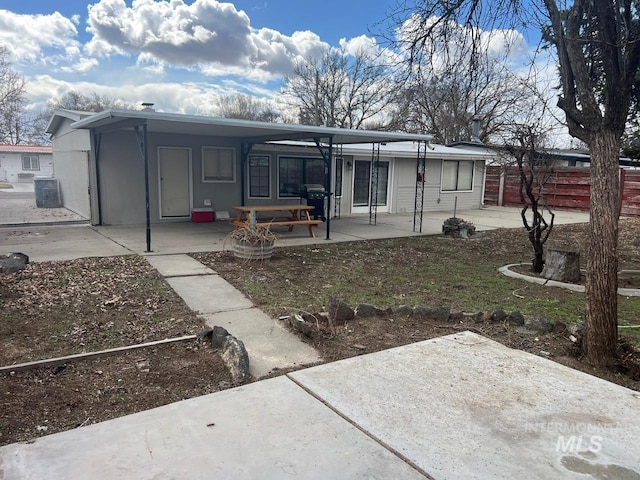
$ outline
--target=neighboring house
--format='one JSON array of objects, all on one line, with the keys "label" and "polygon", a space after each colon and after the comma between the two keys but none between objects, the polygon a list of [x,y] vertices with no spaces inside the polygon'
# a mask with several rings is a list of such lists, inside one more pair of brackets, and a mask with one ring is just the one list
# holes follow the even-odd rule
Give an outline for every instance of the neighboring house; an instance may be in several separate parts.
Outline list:
[{"label": "neighboring house", "polygon": [[[94,114],[57,110],[46,128],[52,139],[56,171],[64,206],[89,218],[92,224],[119,225],[189,220],[192,209],[210,203],[215,211],[230,211],[234,205],[283,204],[304,201],[299,194],[301,184],[320,184],[331,193],[330,217],[366,213],[374,209],[379,213],[412,213],[418,204],[424,210],[453,210],[455,202],[461,208],[480,208],[482,204],[485,164],[491,154],[429,144],[432,136],[426,135],[280,124],[155,112],[150,109],[138,111],[113,109]],[[426,173],[418,172],[418,158],[426,161]],[[424,195],[421,186],[416,179],[424,179]]]},{"label": "neighboring house", "polygon": [[50,177],[54,175],[54,166],[51,146],[29,145],[8,145],[0,144],[0,181],[12,183],[20,183],[33,182],[34,177]]}]

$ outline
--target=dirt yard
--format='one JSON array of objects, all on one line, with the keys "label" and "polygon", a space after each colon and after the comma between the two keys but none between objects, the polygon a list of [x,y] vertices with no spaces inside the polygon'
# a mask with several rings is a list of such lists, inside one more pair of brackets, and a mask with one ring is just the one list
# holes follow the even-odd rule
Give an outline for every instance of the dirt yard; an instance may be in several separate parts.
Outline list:
[{"label": "dirt yard", "polygon": [[[130,256],[32,264],[24,271],[0,277],[0,365],[7,365],[200,333],[203,324],[143,258]],[[205,344],[190,341],[144,349],[98,359],[69,362],[57,366],[0,374],[0,444],[6,444],[89,424],[152,408],[175,401],[209,393],[231,386],[229,373],[217,354]]]}]

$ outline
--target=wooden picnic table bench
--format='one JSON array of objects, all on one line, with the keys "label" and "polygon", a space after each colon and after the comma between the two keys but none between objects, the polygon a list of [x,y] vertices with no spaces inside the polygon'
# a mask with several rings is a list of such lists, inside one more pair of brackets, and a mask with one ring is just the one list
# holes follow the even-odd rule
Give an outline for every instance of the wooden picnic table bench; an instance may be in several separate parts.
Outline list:
[{"label": "wooden picnic table bench", "polygon": [[[323,222],[320,220],[311,220],[309,212],[315,208],[314,206],[297,204],[295,205],[279,205],[237,206],[232,208],[237,211],[237,216],[228,221],[236,228],[247,227],[251,224],[251,218],[252,212],[255,212],[256,218],[256,227],[260,228],[264,228],[276,226],[287,226],[290,233],[296,225],[307,226],[310,236],[315,238],[315,232],[312,230]],[[264,215],[267,213],[271,213],[276,215]]]}]

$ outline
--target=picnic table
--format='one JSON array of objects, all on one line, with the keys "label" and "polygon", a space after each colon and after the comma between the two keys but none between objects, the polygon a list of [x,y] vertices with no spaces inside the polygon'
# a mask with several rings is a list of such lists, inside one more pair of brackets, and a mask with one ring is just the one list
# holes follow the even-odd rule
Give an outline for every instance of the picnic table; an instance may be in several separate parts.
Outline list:
[{"label": "picnic table", "polygon": [[315,208],[314,206],[298,204],[292,204],[288,205],[264,205],[236,206],[231,208],[237,212],[237,216],[228,220],[236,228],[251,226],[252,220],[251,215],[256,214],[255,223],[257,227],[262,227],[287,226],[290,233],[296,225],[303,225],[307,227],[311,237],[315,237],[315,232],[312,230],[323,222],[320,220],[312,220],[309,212]]}]

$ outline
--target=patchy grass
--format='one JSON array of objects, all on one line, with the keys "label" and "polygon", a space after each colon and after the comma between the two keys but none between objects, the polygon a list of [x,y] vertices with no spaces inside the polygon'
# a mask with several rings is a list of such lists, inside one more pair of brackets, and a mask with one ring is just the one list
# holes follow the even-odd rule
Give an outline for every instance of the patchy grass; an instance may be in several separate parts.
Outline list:
[{"label": "patchy grass", "polygon": [[[559,324],[556,332],[531,335],[505,323],[477,322],[467,315],[462,321],[441,323],[389,314],[378,317],[360,318],[327,327],[317,313],[326,312],[329,299],[333,296],[343,299],[353,307],[358,303],[369,303],[381,308],[403,305],[444,306],[456,311],[471,313],[500,307],[508,312],[516,310],[529,317],[541,317],[570,326],[584,320],[586,296],[565,289],[543,286],[501,275],[497,269],[506,264],[527,262],[533,252],[523,229],[503,229],[479,234],[470,239],[454,239],[436,236],[297,247],[277,250],[270,261],[240,264],[228,253],[200,253],[193,256],[211,267],[251,298],[253,302],[276,318],[298,311],[312,314],[311,323],[316,325],[314,334],[300,335],[328,361],[376,351],[468,329],[509,346],[542,356],[633,389],[640,390],[640,354],[631,352],[640,345],[640,329],[621,327],[621,357],[614,368],[593,368],[580,361],[575,339]],[[640,253],[638,237],[640,219],[620,222],[620,269],[640,269]],[[555,246],[570,247],[582,252],[584,263],[588,225],[563,225],[555,228],[547,248]],[[640,326],[640,298],[619,298],[619,325]]]},{"label": "patchy grass", "polygon": [[[502,229],[478,234],[470,239],[456,239],[440,236],[432,236],[296,247],[276,250],[270,261],[245,264],[240,269],[237,260],[227,253],[200,253],[193,256],[211,267],[244,292],[260,307],[275,317],[297,310],[319,312],[324,310],[330,297],[335,295],[353,305],[360,302],[373,304],[381,308],[402,305],[442,305],[467,312],[486,311],[499,306],[508,311],[517,310],[527,316],[540,316],[552,321],[561,321],[569,325],[584,320],[585,296],[568,290],[543,286],[503,276],[497,270],[505,264],[527,262],[533,252],[523,229]],[[621,269],[640,269],[640,250],[636,245],[640,222],[636,220],[623,220],[621,224]],[[585,251],[586,225],[564,225],[555,227],[551,240]],[[640,325],[640,299],[619,297],[619,321],[621,325]],[[623,333],[640,341],[639,336],[624,328]]]}]

